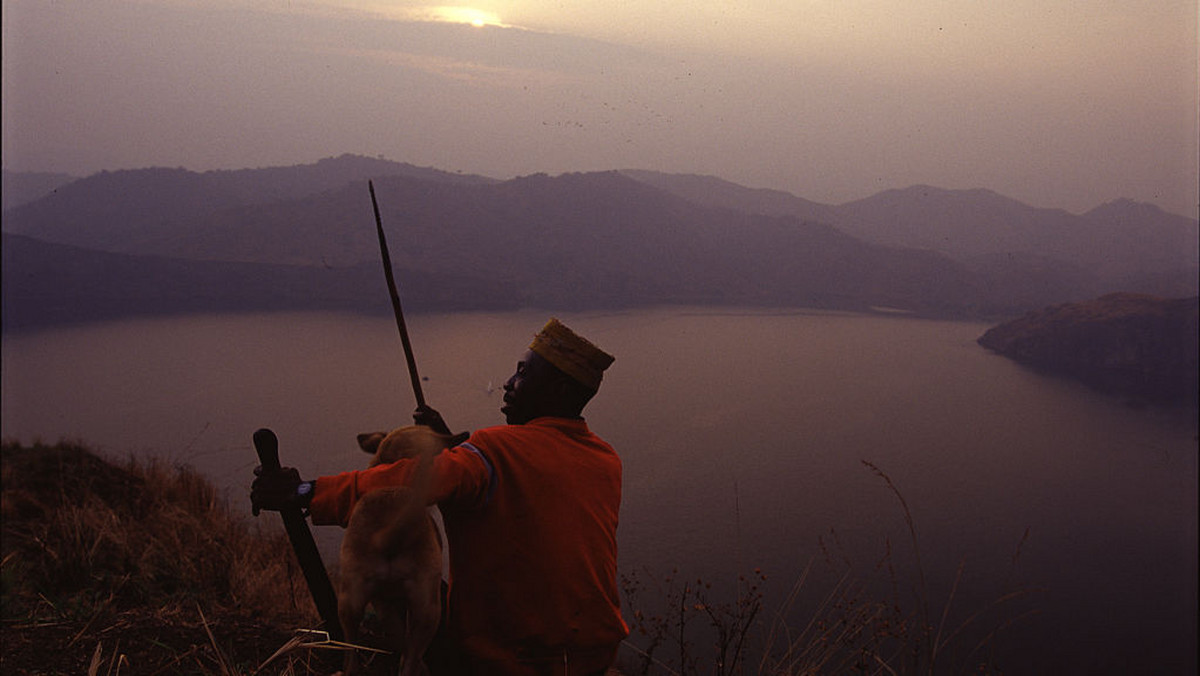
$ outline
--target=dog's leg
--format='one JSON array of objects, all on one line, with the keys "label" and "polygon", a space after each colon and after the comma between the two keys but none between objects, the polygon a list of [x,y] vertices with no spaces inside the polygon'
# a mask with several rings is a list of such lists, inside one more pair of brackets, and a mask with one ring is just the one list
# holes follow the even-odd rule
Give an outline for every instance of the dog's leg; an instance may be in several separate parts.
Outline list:
[{"label": "dog's leg", "polygon": [[406,583],[406,590],[409,600],[407,630],[404,640],[404,664],[401,674],[405,676],[421,676],[428,673],[424,660],[425,654],[437,631],[440,620],[440,571],[436,571],[433,575],[426,573],[419,578]]},{"label": "dog's leg", "polygon": [[[344,575],[339,593],[338,606],[339,619],[343,632],[345,642],[352,644],[357,644],[360,637],[360,624],[364,615],[367,597],[366,590],[343,571]],[[348,650],[345,657],[343,672],[346,676],[350,676],[357,670],[358,664],[357,654],[355,650]]]},{"label": "dog's leg", "polygon": [[377,605],[380,614],[381,628],[384,633],[387,648],[393,651],[388,662],[390,669],[387,673],[398,673],[407,674],[407,663],[406,644],[405,639],[408,629],[407,617],[404,606],[388,603],[386,608]]}]

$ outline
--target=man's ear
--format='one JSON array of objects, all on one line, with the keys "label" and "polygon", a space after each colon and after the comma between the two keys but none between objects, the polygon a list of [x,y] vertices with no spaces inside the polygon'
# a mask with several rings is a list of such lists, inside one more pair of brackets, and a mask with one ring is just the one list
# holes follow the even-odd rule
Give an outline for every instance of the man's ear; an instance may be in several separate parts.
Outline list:
[{"label": "man's ear", "polygon": [[570,408],[570,412],[575,415],[580,414],[590,399],[593,393],[566,374],[562,374],[552,385],[554,395],[559,402],[563,402]]},{"label": "man's ear", "polygon": [[369,454],[374,455],[377,451],[380,444],[387,434],[383,432],[375,432],[373,433],[364,433],[357,435],[357,441],[360,449]]},{"label": "man's ear", "polygon": [[552,385],[553,391],[556,397],[561,400],[571,397],[576,388],[575,381],[569,376],[560,372],[554,380]]}]

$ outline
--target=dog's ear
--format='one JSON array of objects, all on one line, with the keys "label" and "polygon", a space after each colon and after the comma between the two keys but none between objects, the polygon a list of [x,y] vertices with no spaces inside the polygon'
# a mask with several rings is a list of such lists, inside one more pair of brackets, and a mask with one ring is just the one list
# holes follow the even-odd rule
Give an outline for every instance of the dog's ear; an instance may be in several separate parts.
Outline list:
[{"label": "dog's ear", "polygon": [[444,437],[445,438],[446,448],[452,448],[465,442],[470,436],[471,432],[467,431],[458,434]]},{"label": "dog's ear", "polygon": [[380,444],[386,436],[386,432],[375,432],[373,433],[364,433],[357,435],[357,441],[360,449],[369,454],[374,455],[377,451]]}]

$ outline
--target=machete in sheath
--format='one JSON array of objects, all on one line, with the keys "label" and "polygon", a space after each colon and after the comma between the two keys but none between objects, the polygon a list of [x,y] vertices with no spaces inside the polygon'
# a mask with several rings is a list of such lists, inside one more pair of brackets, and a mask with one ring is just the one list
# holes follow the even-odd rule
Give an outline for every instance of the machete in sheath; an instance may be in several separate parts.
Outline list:
[{"label": "machete in sheath", "polygon": [[[337,610],[337,598],[302,510],[298,506],[280,510],[285,528],[319,614],[330,637],[339,641],[343,638]],[[253,440],[260,462],[263,474],[280,471],[281,467],[278,454],[278,439],[271,429],[262,428],[254,433]]]}]

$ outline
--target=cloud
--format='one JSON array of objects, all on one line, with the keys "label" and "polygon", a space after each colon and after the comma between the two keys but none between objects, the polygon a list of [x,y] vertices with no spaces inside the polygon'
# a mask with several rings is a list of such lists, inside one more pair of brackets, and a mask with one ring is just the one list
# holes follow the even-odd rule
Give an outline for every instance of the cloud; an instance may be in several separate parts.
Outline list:
[{"label": "cloud", "polygon": [[[295,4],[289,3],[285,9],[289,12],[300,12],[332,16],[365,18],[375,20],[427,23],[441,23],[462,24],[480,28],[487,26],[517,27],[502,21],[500,15],[491,10],[474,6],[456,5],[434,5],[400,1],[396,2],[330,1],[311,1]],[[246,9],[262,6],[246,4]],[[279,6],[274,11],[283,11]]]},{"label": "cloud", "polygon": [[318,47],[310,51],[315,54],[328,54],[370,61],[381,64],[415,70],[441,78],[477,86],[500,89],[520,89],[535,86],[541,87],[559,85],[575,79],[566,73],[546,68],[528,68],[493,64],[456,57],[417,53],[394,49],[339,47]]}]

